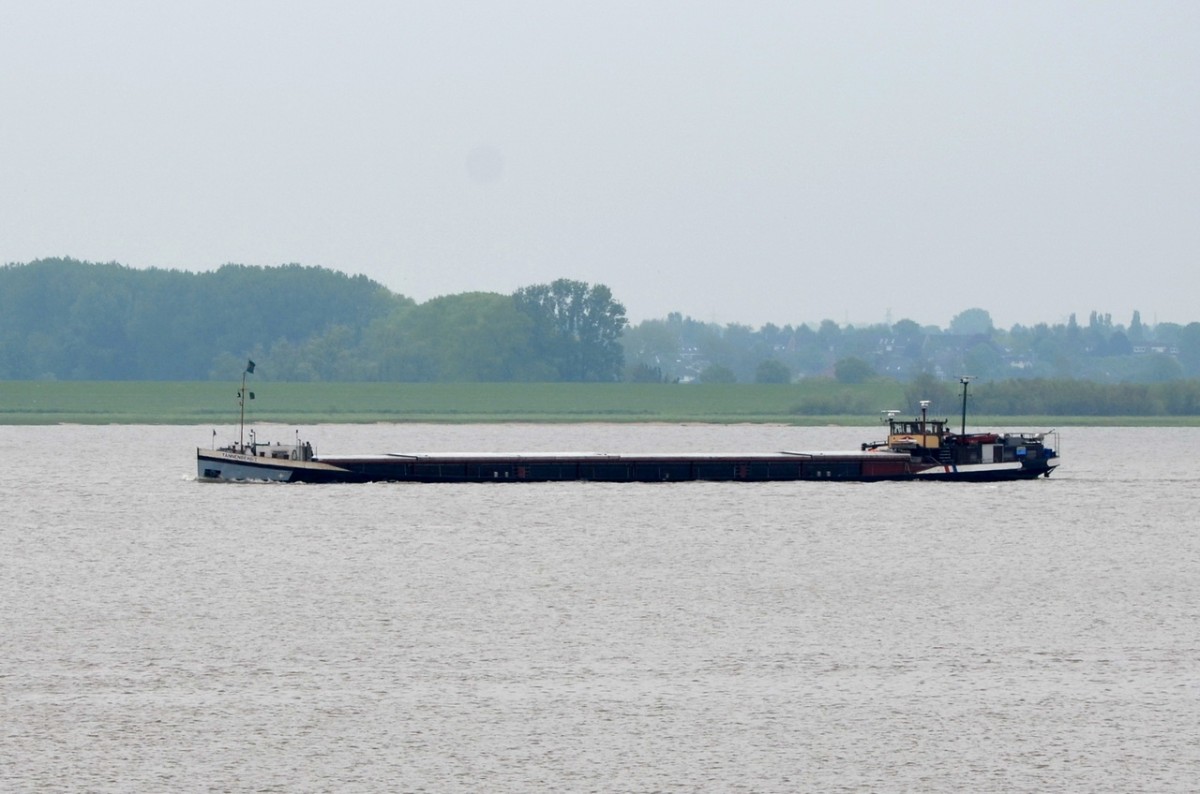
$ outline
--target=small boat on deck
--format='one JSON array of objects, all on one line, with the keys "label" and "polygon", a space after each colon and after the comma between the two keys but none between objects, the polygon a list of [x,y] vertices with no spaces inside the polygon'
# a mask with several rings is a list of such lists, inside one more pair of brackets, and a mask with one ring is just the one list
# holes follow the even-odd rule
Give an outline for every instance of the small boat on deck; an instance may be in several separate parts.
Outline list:
[{"label": "small boat on deck", "polygon": [[[862,444],[860,450],[825,452],[786,451],[757,453],[673,453],[617,454],[590,452],[440,453],[392,453],[361,455],[317,455],[312,445],[296,436],[293,443],[260,442],[252,429],[247,443],[241,431],[237,442],[214,449],[197,448],[197,478],[206,481],[253,481],[326,483],[404,482],[443,483],[587,481],[628,482],[726,481],[731,482],[806,481],[876,482],[905,480],[990,482],[1047,477],[1059,464],[1057,436],[1052,433],[965,433],[966,382],[963,378],[963,425],[960,434],[949,431],[948,420],[927,418],[928,402],[921,403],[921,415],[913,420],[897,420],[898,411],[885,412],[888,429],[887,440]],[[239,397],[244,432],[245,373]],[[1047,435],[1055,438],[1053,445],[1047,443]]]}]

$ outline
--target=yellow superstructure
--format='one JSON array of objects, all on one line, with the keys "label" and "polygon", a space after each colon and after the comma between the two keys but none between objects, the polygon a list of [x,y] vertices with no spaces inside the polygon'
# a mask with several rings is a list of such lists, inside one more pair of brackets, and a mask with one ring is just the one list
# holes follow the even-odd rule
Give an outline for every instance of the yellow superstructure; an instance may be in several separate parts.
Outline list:
[{"label": "yellow superstructure", "polygon": [[931,420],[899,421],[892,419],[890,423],[888,446],[895,448],[900,448],[917,446],[932,449],[938,448],[945,433],[945,422],[941,420]]}]

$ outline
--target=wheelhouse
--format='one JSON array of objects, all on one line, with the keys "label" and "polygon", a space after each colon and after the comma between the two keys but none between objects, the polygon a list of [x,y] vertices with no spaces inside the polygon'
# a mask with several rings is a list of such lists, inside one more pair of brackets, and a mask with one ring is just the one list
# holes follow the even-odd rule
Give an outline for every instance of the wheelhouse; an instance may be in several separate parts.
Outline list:
[{"label": "wheelhouse", "polygon": [[932,420],[923,418],[912,420],[898,420],[894,418],[889,418],[889,431],[887,445],[896,449],[917,448],[935,449],[940,446],[946,434],[946,420]]}]

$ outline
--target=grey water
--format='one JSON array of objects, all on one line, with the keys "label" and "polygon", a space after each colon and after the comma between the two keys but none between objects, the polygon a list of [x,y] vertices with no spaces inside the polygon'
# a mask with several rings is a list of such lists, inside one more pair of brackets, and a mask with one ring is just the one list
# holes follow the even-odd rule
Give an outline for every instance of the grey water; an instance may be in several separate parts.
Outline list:
[{"label": "grey water", "polygon": [[[1049,479],[992,485],[916,483],[338,485],[214,484],[195,481],[194,448],[211,443],[210,427],[0,427],[0,791],[747,791],[1187,791],[1200,779],[1200,429],[1067,428],[1062,434],[1063,467]],[[305,430],[320,452],[561,450],[610,452],[856,449],[874,429],[688,425],[330,426]],[[260,439],[289,440],[293,427],[262,429]]]}]

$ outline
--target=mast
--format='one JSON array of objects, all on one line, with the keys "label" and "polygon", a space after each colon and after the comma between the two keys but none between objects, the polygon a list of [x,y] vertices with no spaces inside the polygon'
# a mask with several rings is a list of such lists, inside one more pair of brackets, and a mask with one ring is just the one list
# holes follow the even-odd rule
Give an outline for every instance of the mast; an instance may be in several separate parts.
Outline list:
[{"label": "mast", "polygon": [[[242,374],[242,384],[238,394],[240,414],[239,423],[239,437],[238,452],[244,452],[244,424],[246,392],[246,376],[253,373],[255,369],[255,362],[248,360],[248,363]],[[249,393],[249,399],[254,399],[254,393]]]},{"label": "mast", "polygon": [[963,388],[962,393],[962,417],[961,434],[965,435],[966,409],[968,393],[968,385],[971,380],[975,379],[975,376],[965,375],[959,377]]}]

